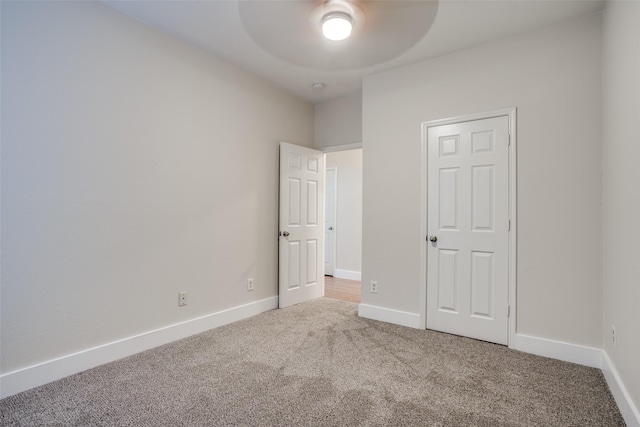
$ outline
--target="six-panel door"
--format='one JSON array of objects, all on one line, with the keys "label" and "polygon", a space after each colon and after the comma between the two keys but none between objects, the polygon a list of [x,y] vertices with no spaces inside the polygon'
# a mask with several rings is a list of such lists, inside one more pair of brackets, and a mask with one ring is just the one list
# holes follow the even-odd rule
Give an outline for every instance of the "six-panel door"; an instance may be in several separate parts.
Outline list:
[{"label": "six-panel door", "polygon": [[324,292],[324,241],[324,153],[304,147],[285,143],[280,144],[280,213],[279,260],[279,304],[281,308],[323,296]]},{"label": "six-panel door", "polygon": [[508,327],[509,180],[509,124],[507,116],[428,128],[428,234],[437,241],[427,243],[427,328],[507,345]]}]

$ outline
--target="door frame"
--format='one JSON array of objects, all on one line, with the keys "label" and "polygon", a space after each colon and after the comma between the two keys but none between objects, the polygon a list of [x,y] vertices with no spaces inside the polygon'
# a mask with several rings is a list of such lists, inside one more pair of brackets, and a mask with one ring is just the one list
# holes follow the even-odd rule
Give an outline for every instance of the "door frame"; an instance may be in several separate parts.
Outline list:
[{"label": "door frame", "polygon": [[[334,178],[333,193],[334,197],[333,210],[334,227],[333,232],[334,230],[333,236],[334,235],[332,248],[331,255],[332,253],[332,258],[331,262],[333,267],[332,276],[334,276],[336,267],[336,263],[337,233],[337,225],[336,227],[337,219],[337,167],[325,167],[325,196],[327,187],[326,180],[326,172],[330,170],[334,172]],[[325,219],[326,217],[326,212],[327,202],[325,197]],[[325,154],[325,166],[326,164],[326,152]],[[327,243],[325,238],[325,248]]]},{"label": "door frame", "polygon": [[497,110],[422,122],[421,151],[421,219],[420,285],[420,329],[426,329],[427,295],[427,255],[428,245],[427,241],[428,229],[427,225],[428,203],[428,167],[428,129],[432,127],[505,116],[509,117],[509,133],[510,137],[509,164],[509,191],[508,204],[510,224],[508,258],[508,288],[509,314],[507,338],[509,348],[513,348],[515,342],[517,310],[516,298],[517,232],[517,183],[516,162],[517,156],[516,107]]}]

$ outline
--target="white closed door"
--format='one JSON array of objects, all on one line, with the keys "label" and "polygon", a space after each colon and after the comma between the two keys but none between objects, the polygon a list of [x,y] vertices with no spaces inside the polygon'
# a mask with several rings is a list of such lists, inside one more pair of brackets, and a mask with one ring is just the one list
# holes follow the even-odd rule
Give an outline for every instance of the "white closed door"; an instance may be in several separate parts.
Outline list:
[{"label": "white closed door", "polygon": [[324,274],[332,276],[334,275],[335,265],[335,237],[336,209],[337,183],[336,178],[337,172],[337,168],[327,168],[325,178],[325,243]]},{"label": "white closed door", "polygon": [[279,307],[281,308],[323,296],[324,292],[324,276],[323,269],[324,247],[323,243],[324,231],[324,182],[325,160],[324,153],[304,147],[281,142],[280,147],[280,191],[279,214]]},{"label": "white closed door", "polygon": [[491,118],[428,128],[428,173],[427,312],[427,328],[506,345],[508,337],[509,217],[509,116]]}]

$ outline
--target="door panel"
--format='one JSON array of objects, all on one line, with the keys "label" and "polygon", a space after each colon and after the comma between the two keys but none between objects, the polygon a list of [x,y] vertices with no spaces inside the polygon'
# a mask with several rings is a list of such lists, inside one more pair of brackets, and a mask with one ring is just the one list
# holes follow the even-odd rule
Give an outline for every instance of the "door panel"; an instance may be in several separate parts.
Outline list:
[{"label": "door panel", "polygon": [[287,226],[291,227],[300,225],[301,200],[301,196],[300,179],[294,178],[289,178],[288,194],[289,200],[288,207],[289,213]]},{"label": "door panel", "polygon": [[508,317],[509,185],[509,124],[507,116],[432,127],[428,128],[428,172],[428,213],[427,224],[429,236],[435,237],[436,241],[428,242],[427,263],[427,328],[503,344],[507,344],[508,328]]},{"label": "door panel", "polygon": [[474,166],[472,170],[472,181],[471,185],[472,189],[472,231],[478,231],[482,230],[487,231],[493,231],[493,212],[495,205],[493,198],[493,190],[494,186],[493,181],[493,176],[494,166]]},{"label": "door panel", "polygon": [[291,290],[292,289],[299,288],[300,284],[299,280],[301,275],[300,272],[300,251],[301,253],[300,245],[300,241],[292,241],[290,240],[286,242],[288,255],[288,262],[287,289]]},{"label": "door panel", "polygon": [[440,228],[443,229],[457,230],[458,228],[459,199],[458,188],[458,176],[459,168],[449,168],[439,170],[440,176],[439,182],[440,184],[439,192],[440,196],[439,205],[439,216]]},{"label": "door panel", "polygon": [[493,282],[492,278],[493,262],[493,253],[474,251],[471,254],[471,315],[483,317],[491,319],[493,317],[492,306]]},{"label": "door panel", "polygon": [[315,150],[281,142],[280,149],[280,225],[279,248],[279,307],[284,307],[322,296],[324,292],[324,277],[320,268],[324,263],[323,227],[324,221],[324,153]]},{"label": "door panel", "polygon": [[457,276],[457,257],[458,251],[454,250],[441,250],[438,254],[438,270],[439,274],[438,281],[438,309],[454,313],[458,313]]},{"label": "door panel", "polygon": [[313,180],[307,180],[307,226],[318,226],[318,195],[318,182]]},{"label": "door panel", "polygon": [[307,279],[306,284],[307,286],[311,285],[313,286],[318,280],[318,253],[317,249],[318,245],[318,241],[314,239],[315,240],[307,240]]}]

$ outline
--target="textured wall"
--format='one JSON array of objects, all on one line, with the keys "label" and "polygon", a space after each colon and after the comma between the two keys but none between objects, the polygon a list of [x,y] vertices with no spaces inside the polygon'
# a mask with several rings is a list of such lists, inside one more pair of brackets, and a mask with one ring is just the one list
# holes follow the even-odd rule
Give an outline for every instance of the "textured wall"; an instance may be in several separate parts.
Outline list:
[{"label": "textured wall", "polygon": [[[2,371],[5,372],[193,318],[277,295],[278,142],[313,144],[313,106],[296,99],[260,79],[125,16],[98,2],[2,2]],[[189,292],[189,305],[179,308],[177,301],[179,291]],[[255,291],[247,293],[245,279],[255,277]]]},{"label": "textured wall", "polygon": [[352,95],[321,103],[315,105],[314,147],[319,149],[362,142],[362,94],[358,93]]},{"label": "textured wall", "polygon": [[601,179],[601,14],[594,14],[520,36],[472,48],[366,78],[363,91],[364,203],[363,214],[363,290],[372,279],[379,282],[378,294],[363,292],[362,303],[418,314],[420,310],[420,250],[424,238],[421,234],[421,122],[517,106],[518,181],[517,218],[518,222],[517,331],[528,335],[596,347],[601,347],[602,280]]},{"label": "textured wall", "polygon": [[[640,177],[640,128],[637,123],[640,112],[640,57],[638,53],[640,34],[640,2],[609,1],[605,10],[603,46],[604,50],[603,159],[603,191],[604,195],[603,212],[604,251],[603,298],[604,313],[603,320],[604,347],[638,411],[640,407],[640,374],[638,362],[640,358],[640,334],[637,329],[640,324]],[[616,327],[617,345],[613,346],[611,338],[611,325]]]}]

